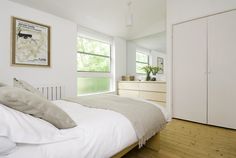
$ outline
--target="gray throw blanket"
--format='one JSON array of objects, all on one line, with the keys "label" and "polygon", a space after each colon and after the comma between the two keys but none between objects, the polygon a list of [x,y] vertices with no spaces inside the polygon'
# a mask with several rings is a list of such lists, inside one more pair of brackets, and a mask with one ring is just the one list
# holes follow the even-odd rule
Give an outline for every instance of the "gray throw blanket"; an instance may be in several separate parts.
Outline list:
[{"label": "gray throw blanket", "polygon": [[119,96],[106,94],[101,94],[103,95],[98,95],[84,96],[72,98],[65,98],[64,100],[77,103],[87,107],[94,108],[111,110],[119,113],[126,117],[131,123],[132,124],[138,138],[139,142],[139,147],[142,147],[146,142],[146,141],[158,132],[165,126],[166,122],[166,121],[163,114],[160,109],[153,105],[152,104],[133,99]]}]

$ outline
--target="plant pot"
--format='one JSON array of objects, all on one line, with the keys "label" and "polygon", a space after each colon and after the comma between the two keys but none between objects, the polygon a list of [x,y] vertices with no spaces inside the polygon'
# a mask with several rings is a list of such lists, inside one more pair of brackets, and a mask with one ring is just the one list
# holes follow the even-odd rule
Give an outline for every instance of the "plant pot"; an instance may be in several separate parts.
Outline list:
[{"label": "plant pot", "polygon": [[152,77],[151,81],[156,81],[156,77]]},{"label": "plant pot", "polygon": [[151,78],[150,74],[147,74],[146,79],[146,81],[150,81],[151,79]]},{"label": "plant pot", "polygon": [[151,79],[152,81],[156,81],[157,79],[157,74],[155,74],[157,73],[153,74]]}]

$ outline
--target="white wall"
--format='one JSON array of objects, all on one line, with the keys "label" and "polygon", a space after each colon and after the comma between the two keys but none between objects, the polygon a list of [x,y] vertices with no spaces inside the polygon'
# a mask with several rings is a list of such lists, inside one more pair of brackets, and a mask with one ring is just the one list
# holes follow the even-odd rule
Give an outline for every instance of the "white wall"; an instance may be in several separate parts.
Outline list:
[{"label": "white wall", "polygon": [[[136,51],[147,52],[148,55],[152,55],[149,52],[151,51],[144,48],[142,48],[138,46],[132,41],[127,41],[127,75],[134,76],[135,76],[136,81],[137,80],[143,80],[145,79],[145,75],[137,74],[136,73]],[[149,61],[152,62],[152,61],[153,60]]]},{"label": "white wall", "polygon": [[114,47],[114,58],[112,59],[115,59],[114,68],[115,80],[115,84],[114,82],[115,87],[114,87],[116,90],[117,86],[117,81],[121,80],[121,76],[124,75],[126,75],[126,40],[123,39],[118,37],[115,37],[113,41]]},{"label": "white wall", "polygon": [[171,111],[172,103],[171,97],[172,90],[171,92],[172,68],[172,26],[173,24],[192,19],[197,18],[224,11],[236,8],[236,0],[177,0],[179,1],[173,0],[167,0],[167,51],[168,59],[167,57],[168,73],[168,80],[167,84],[168,88],[168,91],[167,96],[168,94],[167,103],[170,111]]},{"label": "white wall", "polygon": [[150,65],[156,65],[157,63],[157,57],[161,57],[164,58],[164,66],[165,64],[164,70],[164,74],[158,75],[158,79],[165,80],[166,78],[166,59],[166,54],[164,53],[159,52],[142,48],[138,46],[132,41],[127,41],[127,75],[133,75],[137,78],[135,79],[145,79],[145,75],[140,75],[136,74],[136,50],[142,51],[143,52],[147,52],[147,53],[150,57]]},{"label": "white wall", "polygon": [[[12,81],[14,77],[24,80],[34,85],[61,85],[65,86],[67,96],[76,96],[76,44],[77,28],[76,24],[58,17],[15,3],[7,1],[0,1],[0,19],[1,23],[0,30],[0,81],[12,85]],[[11,16],[15,16],[21,18],[33,21],[51,26],[51,68],[22,67],[10,66],[11,38]]]},{"label": "white wall", "polygon": [[127,68],[127,75],[132,75],[136,76],[136,47],[135,43],[134,43],[131,41],[127,41],[127,62],[126,60],[127,64],[126,62]]},{"label": "white wall", "polygon": [[177,0],[179,1],[173,0],[167,0],[167,14],[168,26],[170,23],[174,23],[181,22],[187,20],[189,20],[195,18],[199,18],[199,17],[208,15],[236,8],[236,1],[234,0]]},{"label": "white wall", "polygon": [[162,74],[157,74],[157,78],[161,80],[164,80],[165,82],[166,78],[166,69],[167,71],[166,62],[166,53],[159,52],[152,50],[150,54],[151,54],[151,61],[152,59],[151,64],[153,65],[157,65],[157,57],[162,57],[164,60],[164,73]]}]

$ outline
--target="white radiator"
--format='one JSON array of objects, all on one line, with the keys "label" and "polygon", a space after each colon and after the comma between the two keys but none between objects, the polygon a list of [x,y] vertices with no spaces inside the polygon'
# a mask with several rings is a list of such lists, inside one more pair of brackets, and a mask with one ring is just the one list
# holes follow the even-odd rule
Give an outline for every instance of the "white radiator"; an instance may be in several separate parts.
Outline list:
[{"label": "white radiator", "polygon": [[59,86],[55,85],[57,86],[41,86],[36,88],[49,100],[59,100],[64,97],[65,91],[65,90],[64,86]]}]

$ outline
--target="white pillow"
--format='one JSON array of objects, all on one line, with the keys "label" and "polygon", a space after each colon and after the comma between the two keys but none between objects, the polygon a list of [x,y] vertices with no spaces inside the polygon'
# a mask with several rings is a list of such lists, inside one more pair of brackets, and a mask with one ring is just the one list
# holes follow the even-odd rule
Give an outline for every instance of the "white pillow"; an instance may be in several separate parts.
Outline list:
[{"label": "white pillow", "polygon": [[72,120],[68,114],[51,102],[41,97],[26,90],[20,88],[7,86],[5,87],[0,87],[0,103],[1,103],[6,106],[24,113],[29,114],[35,117],[40,118],[52,124],[56,127],[60,129],[64,129],[76,127],[76,123]]},{"label": "white pillow", "polygon": [[14,148],[15,150],[16,145],[17,144],[5,137],[1,137],[0,135],[0,155],[6,155],[10,154],[13,150]]},{"label": "white pillow", "polygon": [[28,91],[41,97],[46,98],[42,93],[31,85],[25,81],[16,79],[15,77],[13,80],[13,82],[14,86],[20,88],[24,89]]},{"label": "white pillow", "polygon": [[0,136],[3,136],[8,138],[14,142],[18,143],[35,144],[43,144],[56,142],[70,139],[75,138],[75,135],[71,135],[71,131],[73,131],[73,129],[64,130],[60,130],[55,127],[49,123],[43,120],[15,110],[7,107],[1,104],[0,105]]}]

